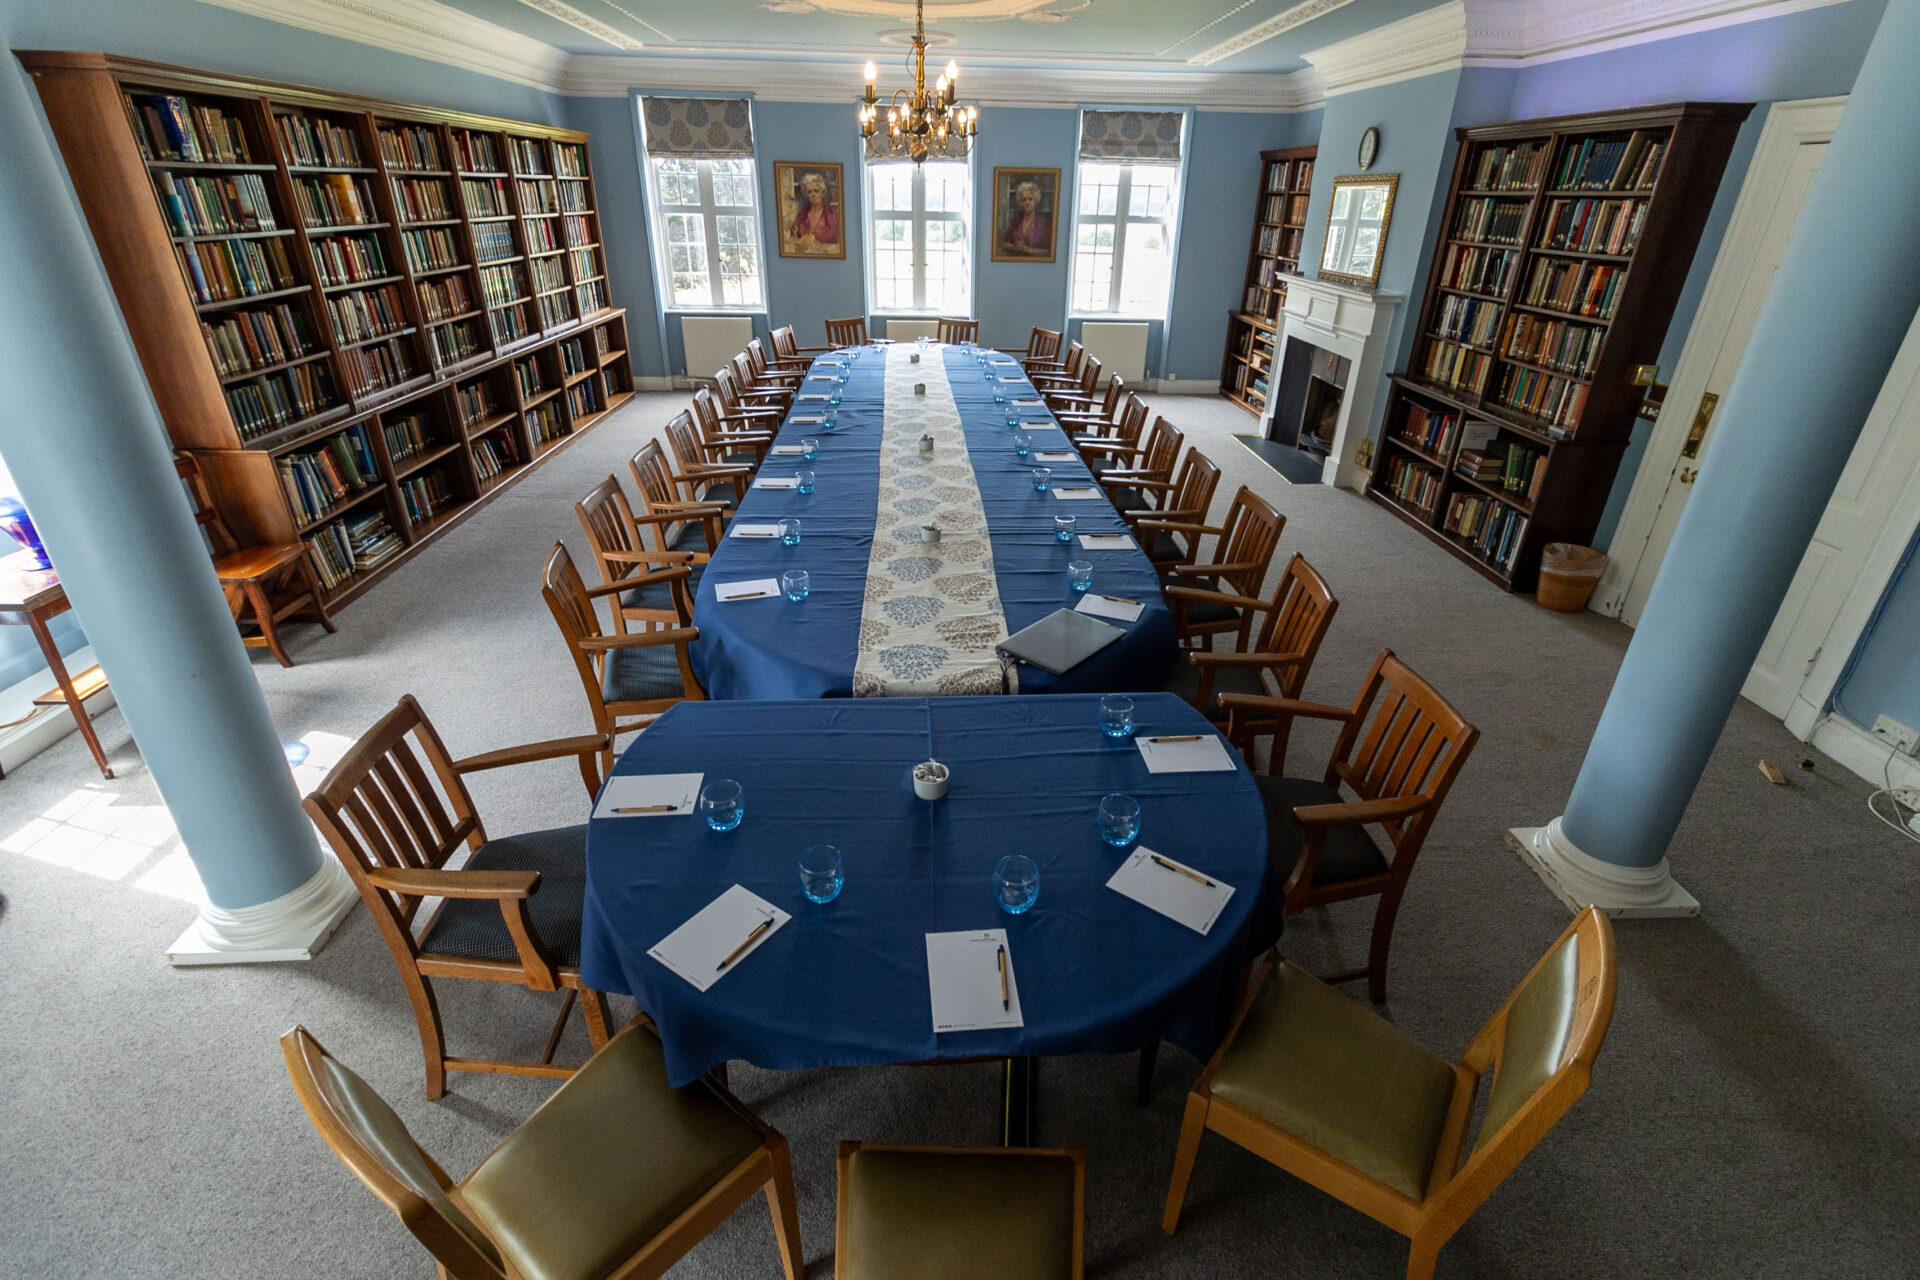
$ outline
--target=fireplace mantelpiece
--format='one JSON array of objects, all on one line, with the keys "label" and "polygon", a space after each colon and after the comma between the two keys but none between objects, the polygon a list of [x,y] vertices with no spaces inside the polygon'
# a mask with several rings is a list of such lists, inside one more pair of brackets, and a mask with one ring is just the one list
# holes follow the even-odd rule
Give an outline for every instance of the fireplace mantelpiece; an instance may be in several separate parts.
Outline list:
[{"label": "fireplace mantelpiece", "polygon": [[[1387,339],[1394,311],[1404,295],[1364,291],[1304,277],[1290,279],[1275,352],[1284,352],[1290,338],[1334,353],[1352,362],[1329,457],[1326,462],[1323,482],[1363,492],[1369,472],[1353,458],[1362,440],[1367,439],[1372,403],[1385,372]],[[1274,408],[1282,399],[1277,386],[1270,393],[1260,429],[1263,436],[1271,433]]]}]

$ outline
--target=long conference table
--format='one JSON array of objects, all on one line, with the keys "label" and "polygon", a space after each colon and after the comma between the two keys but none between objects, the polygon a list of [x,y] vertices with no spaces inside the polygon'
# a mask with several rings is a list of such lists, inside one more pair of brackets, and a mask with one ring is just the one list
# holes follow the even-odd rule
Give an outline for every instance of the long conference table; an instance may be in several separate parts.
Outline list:
[{"label": "long conference table", "polygon": [[[1171,617],[1152,566],[1140,549],[1087,551],[1078,535],[1128,532],[1104,494],[1090,500],[1062,500],[1058,490],[1097,485],[1016,361],[966,345],[878,344],[830,352],[815,360],[752,488],[741,497],[733,529],[713,553],[696,596],[692,664],[711,699],[810,699],[819,697],[1145,691],[1161,689],[1176,651]],[[994,647],[1011,634],[1076,601],[1066,573],[1070,559],[1094,565],[1092,591],[1144,604],[1123,638],[1062,674],[1002,663]],[[717,599],[719,585],[774,579],[794,568],[810,576],[809,598]],[[736,534],[787,518],[803,524],[799,545]],[[761,486],[804,469],[817,477],[812,493]],[[1009,410],[1032,438],[1033,456],[1016,456]],[[1055,539],[1054,517],[1075,516],[1074,541]],[[847,375],[831,429],[823,422],[840,373]],[[1035,491],[1033,467],[1051,468],[1052,489]],[[798,457],[799,442],[808,436],[820,441],[816,459]],[[921,540],[927,522],[941,529],[938,543]]]}]

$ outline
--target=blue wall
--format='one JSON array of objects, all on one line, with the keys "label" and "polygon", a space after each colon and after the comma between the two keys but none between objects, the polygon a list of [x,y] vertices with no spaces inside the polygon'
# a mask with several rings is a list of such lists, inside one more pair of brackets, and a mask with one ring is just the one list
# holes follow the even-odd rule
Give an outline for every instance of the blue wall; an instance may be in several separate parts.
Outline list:
[{"label": "blue wall", "polygon": [[1887,713],[1911,727],[1920,727],[1920,529],[1916,531],[1904,565],[1892,581],[1833,698],[1835,707],[1858,724],[1869,728],[1877,716]]}]

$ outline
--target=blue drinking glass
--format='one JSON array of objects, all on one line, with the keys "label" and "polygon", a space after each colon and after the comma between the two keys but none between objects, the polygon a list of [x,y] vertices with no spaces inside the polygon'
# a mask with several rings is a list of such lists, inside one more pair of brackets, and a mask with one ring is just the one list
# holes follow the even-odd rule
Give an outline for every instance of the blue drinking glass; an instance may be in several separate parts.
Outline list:
[{"label": "blue drinking glass", "polygon": [[844,883],[844,862],[841,852],[831,844],[816,844],[804,850],[797,864],[798,875],[803,894],[814,903],[823,904],[833,901],[840,893]]},{"label": "blue drinking glass", "polygon": [[1099,706],[1099,727],[1109,737],[1118,739],[1132,736],[1134,704],[1133,699],[1124,695],[1106,695],[1101,698]]},{"label": "blue drinking glass", "polygon": [[1139,803],[1132,797],[1117,793],[1104,796],[1099,807],[1099,828],[1102,840],[1113,847],[1124,847],[1133,842],[1139,833],[1141,816]]},{"label": "blue drinking glass", "polygon": [[844,397],[841,384],[836,382],[829,394],[828,399],[828,404],[832,407],[837,408],[841,403]]},{"label": "blue drinking glass", "polygon": [[1001,858],[995,865],[992,878],[995,899],[1000,908],[1009,914],[1018,915],[1030,909],[1036,903],[1039,891],[1039,873],[1036,863],[1022,855],[1009,855]]},{"label": "blue drinking glass", "polygon": [[1009,429],[1015,429],[1019,426],[1021,419],[1017,414],[1009,412],[1006,416],[1006,424]]},{"label": "blue drinking glass", "polygon": [[800,440],[801,456],[804,460],[812,460],[818,457],[820,444],[818,438],[804,438]]},{"label": "blue drinking glass", "polygon": [[810,580],[808,572],[803,570],[791,570],[783,573],[780,580],[782,590],[789,600],[795,602],[805,601],[810,593]]},{"label": "blue drinking glass", "polygon": [[801,523],[798,519],[788,518],[778,521],[778,529],[780,541],[786,546],[794,546],[800,544],[802,533]]},{"label": "blue drinking glass", "polygon": [[1051,471],[1048,467],[1033,467],[1031,474],[1033,488],[1039,492],[1046,492],[1050,489]]},{"label": "blue drinking glass", "polygon": [[1012,437],[1014,450],[1017,456],[1024,458],[1029,455],[1031,448],[1031,437],[1023,431],[1016,431]]},{"label": "blue drinking glass", "polygon": [[743,789],[739,783],[730,779],[720,778],[707,783],[700,792],[699,801],[700,809],[709,827],[716,832],[727,832],[739,826],[744,816]]},{"label": "blue drinking glass", "polygon": [[1006,393],[1002,390],[997,389],[994,393],[994,402],[998,405],[1004,405],[1007,400]]},{"label": "blue drinking glass", "polygon": [[1070,515],[1063,515],[1054,517],[1054,536],[1057,541],[1064,543],[1070,543],[1074,537],[1076,518]]},{"label": "blue drinking glass", "polygon": [[1084,594],[1090,587],[1093,575],[1093,564],[1088,561],[1075,560],[1068,563],[1069,585],[1075,594]]},{"label": "blue drinking glass", "polygon": [[797,491],[802,494],[809,494],[813,492],[815,487],[815,473],[809,469],[802,469],[795,474],[799,482]]}]

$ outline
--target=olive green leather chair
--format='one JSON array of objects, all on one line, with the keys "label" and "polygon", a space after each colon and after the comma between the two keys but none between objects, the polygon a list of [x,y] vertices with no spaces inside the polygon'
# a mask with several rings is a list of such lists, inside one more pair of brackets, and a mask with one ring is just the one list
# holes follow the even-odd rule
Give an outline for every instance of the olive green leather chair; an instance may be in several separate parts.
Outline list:
[{"label": "olive green leather chair", "polygon": [[429,1251],[450,1280],[637,1280],[659,1276],[762,1187],[768,1200],[787,1280],[802,1280],[804,1267],[787,1142],[724,1090],[706,1078],[678,1091],[667,1086],[662,1047],[650,1024],[638,1019],[584,1065],[457,1184],[413,1140],[401,1119],[362,1078],[333,1059],[302,1026],[280,1038],[291,1078],[307,1114],[335,1154]]},{"label": "olive green leather chair", "polygon": [[[1407,1280],[1431,1278],[1440,1249],[1586,1089],[1613,1013],[1617,974],[1612,932],[1606,916],[1591,906],[1578,916],[1468,1046],[1459,1064],[1448,1064],[1367,1008],[1277,956],[1262,966],[1226,1038],[1189,1095],[1162,1226],[1174,1233],[1204,1130],[1216,1132],[1412,1239]],[[1478,1083],[1490,1074],[1491,1083],[1476,1141],[1465,1149]]]},{"label": "olive green leather chair", "polygon": [[1083,1274],[1085,1151],[1005,1148],[961,1149],[842,1142],[839,1146],[835,1280],[1080,1280]]}]

